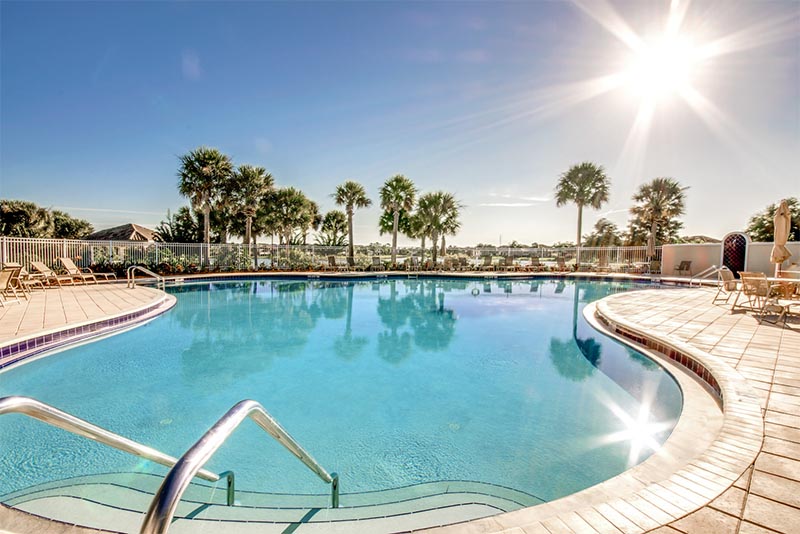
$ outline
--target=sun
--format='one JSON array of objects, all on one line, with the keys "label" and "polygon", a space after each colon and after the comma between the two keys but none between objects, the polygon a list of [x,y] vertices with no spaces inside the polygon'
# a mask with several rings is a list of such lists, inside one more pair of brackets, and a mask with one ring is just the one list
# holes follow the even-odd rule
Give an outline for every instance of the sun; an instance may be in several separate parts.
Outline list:
[{"label": "sun", "polygon": [[626,85],[633,93],[642,99],[658,101],[666,97],[683,94],[686,90],[690,89],[700,61],[700,54],[689,37],[678,35],[670,36],[664,35],[653,39],[643,40],[639,46],[632,50],[628,68],[625,73]]}]

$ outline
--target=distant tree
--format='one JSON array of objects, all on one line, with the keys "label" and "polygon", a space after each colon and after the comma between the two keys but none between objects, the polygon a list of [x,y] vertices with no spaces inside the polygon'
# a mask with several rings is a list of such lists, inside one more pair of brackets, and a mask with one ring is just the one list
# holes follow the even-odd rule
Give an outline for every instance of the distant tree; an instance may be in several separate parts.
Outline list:
[{"label": "distant tree", "polygon": [[618,246],[623,242],[618,229],[614,223],[602,217],[596,222],[592,233],[584,236],[584,242],[587,246],[596,247],[601,247]]},{"label": "distant tree", "polygon": [[253,221],[256,217],[258,209],[268,193],[274,188],[274,180],[271,174],[267,172],[265,168],[248,165],[240,165],[234,173],[230,181],[231,189],[228,194],[232,209],[236,215],[244,216],[245,222],[243,241],[249,246],[252,244],[252,229]]},{"label": "distant tree", "polygon": [[370,206],[372,202],[367,196],[364,187],[360,184],[354,181],[346,181],[337,187],[335,193],[331,196],[334,198],[337,205],[345,207],[348,225],[348,257],[353,261],[354,255],[353,217],[355,208],[365,208]]},{"label": "distant tree", "polygon": [[180,165],[178,173],[179,181],[179,192],[190,200],[193,208],[203,213],[203,239],[206,244],[211,243],[211,213],[214,206],[223,200],[224,192],[229,190],[229,183],[233,173],[233,164],[228,156],[213,148],[200,147],[179,157]]},{"label": "distant tree", "polygon": [[50,211],[37,205],[32,202],[16,200],[8,200],[2,199],[0,203],[0,235],[15,237],[44,238],[49,238],[53,237],[54,226],[53,217]]},{"label": "distant tree", "polygon": [[381,207],[386,213],[391,213],[393,222],[392,227],[392,244],[391,261],[392,265],[396,265],[397,247],[397,238],[400,222],[401,212],[410,213],[413,208],[417,191],[412,181],[402,175],[395,175],[384,183],[380,189]]},{"label": "distant tree", "polygon": [[[754,242],[769,242],[774,241],[774,216],[780,204],[770,204],[762,211],[755,214],[750,218],[746,231]],[[800,241],[800,201],[795,197],[786,198],[791,215],[791,223],[788,241]]]},{"label": "distant tree", "polygon": [[[646,246],[647,242],[652,230],[650,224],[638,218],[634,217],[628,221],[628,226],[626,230],[622,235],[623,243],[627,246]],[[656,232],[656,243],[674,243],[679,241],[679,234],[683,225],[679,220],[673,219],[666,223],[658,226]]]},{"label": "distant tree", "polygon": [[275,190],[268,195],[266,220],[266,225],[276,230],[280,237],[282,244],[290,244],[296,241],[293,237],[295,233],[304,235],[315,223],[318,219],[318,206],[307,198],[303,192],[292,187],[288,187]]},{"label": "distant tree", "polygon": [[343,246],[346,244],[347,224],[346,216],[344,212],[337,210],[330,210],[324,217],[321,224],[320,232],[316,237],[316,244],[323,246]]},{"label": "distant tree", "polygon": [[168,211],[166,220],[162,220],[159,225],[155,227],[156,237],[156,241],[175,243],[198,243],[202,242],[200,226],[198,219],[188,206],[181,206],[176,213],[172,214]]},{"label": "distant tree", "polygon": [[[689,187],[683,187],[678,181],[671,178],[655,178],[651,182],[642,184],[632,198],[637,204],[629,209],[634,221],[630,229],[647,225],[650,227],[650,235],[655,236],[656,245],[669,242],[676,238],[682,225],[676,218],[685,213],[685,192]],[[658,229],[663,228],[660,235]]]},{"label": "distant tree", "polygon": [[53,226],[53,237],[59,239],[83,239],[94,231],[92,224],[85,220],[73,217],[66,213],[59,210],[52,210]]},{"label": "distant tree", "polygon": [[558,208],[572,202],[578,206],[577,239],[577,247],[581,246],[582,213],[585,205],[597,210],[608,201],[609,196],[610,180],[606,175],[603,168],[588,161],[574,166],[560,176],[555,193],[556,203]]}]

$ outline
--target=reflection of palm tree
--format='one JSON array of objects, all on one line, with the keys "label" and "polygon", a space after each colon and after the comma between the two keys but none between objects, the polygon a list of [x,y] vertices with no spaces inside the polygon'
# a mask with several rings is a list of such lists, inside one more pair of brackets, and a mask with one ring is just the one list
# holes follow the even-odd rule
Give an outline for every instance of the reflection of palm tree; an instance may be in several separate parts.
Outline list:
[{"label": "reflection of palm tree", "polygon": [[444,292],[440,292],[437,296],[435,281],[427,284],[431,289],[430,295],[426,297],[424,284],[419,294],[412,295],[414,307],[410,320],[411,327],[414,332],[414,340],[417,346],[426,350],[437,351],[444,350],[452,340],[455,332],[455,324],[457,319],[453,310],[444,307]]},{"label": "reflection of palm tree", "polygon": [[346,288],[347,292],[346,320],[345,325],[345,331],[343,335],[337,338],[334,342],[334,350],[339,357],[346,360],[351,360],[358,356],[368,342],[367,338],[363,336],[353,336],[352,329],[352,312],[354,292],[354,283],[348,283]]},{"label": "reflection of palm tree", "polygon": [[411,336],[409,332],[398,332],[401,328],[405,326],[410,315],[410,300],[406,298],[397,299],[397,280],[388,281],[390,288],[390,297],[386,299],[378,299],[377,311],[382,323],[390,330],[378,333],[378,351],[381,358],[395,364],[405,359],[411,352]]},{"label": "reflection of palm tree", "polygon": [[[572,340],[564,341],[552,338],[550,342],[550,358],[558,372],[564,377],[574,381],[581,381],[591,375],[600,362],[602,349],[601,345],[592,337],[584,339],[578,337],[578,329],[579,285],[575,283],[573,297],[572,332]],[[592,365],[587,367],[585,359]]]}]

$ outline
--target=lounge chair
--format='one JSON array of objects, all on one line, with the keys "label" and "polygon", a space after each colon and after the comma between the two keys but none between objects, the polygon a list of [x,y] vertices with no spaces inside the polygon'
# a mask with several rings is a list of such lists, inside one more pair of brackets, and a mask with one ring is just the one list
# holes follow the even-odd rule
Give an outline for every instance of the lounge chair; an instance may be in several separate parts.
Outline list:
[{"label": "lounge chair", "polygon": [[372,259],[372,265],[370,266],[370,270],[373,271],[384,271],[385,269],[384,265],[383,265],[379,256],[373,256]]},{"label": "lounge chair", "polygon": [[38,278],[31,276],[21,264],[12,262],[6,262],[3,267],[15,267],[21,269],[15,278],[12,278],[12,284],[14,284],[16,288],[22,290],[23,296],[27,299],[27,293],[32,293],[33,288],[37,288],[45,289],[43,282]]},{"label": "lounge chair", "polygon": [[726,268],[722,268],[717,271],[718,277],[718,290],[712,302],[713,303],[724,299],[720,298],[720,294],[725,294],[724,300],[727,304],[731,295],[735,293],[737,290],[738,283],[734,276],[733,272]]},{"label": "lounge chair", "polygon": [[[91,273],[86,273],[76,267],[69,258],[58,258],[68,275],[72,276],[74,280],[79,281],[84,284],[90,281],[96,284],[98,283],[97,278]],[[73,269],[67,266],[70,264],[75,268]]]},{"label": "lounge chair", "polygon": [[420,269],[419,259],[413,256],[405,259],[405,265],[406,271],[419,271]]},{"label": "lounge chair", "polygon": [[692,261],[682,260],[680,264],[675,267],[675,271],[679,274],[677,275],[688,274],[690,277],[692,273],[691,268]]},{"label": "lounge chair", "polygon": [[534,256],[530,258],[530,263],[527,267],[528,271],[536,272],[540,272],[546,270],[546,266],[541,263],[539,257]]},{"label": "lounge chair", "polygon": [[649,264],[649,268],[648,270],[649,274],[661,274],[661,262],[658,260],[652,260]]},{"label": "lounge chair", "polygon": [[565,272],[569,270],[566,265],[565,261],[563,257],[557,257],[556,260],[556,270],[560,272]]},{"label": "lounge chair", "polygon": [[505,256],[503,262],[497,266],[502,270],[507,271],[517,271],[517,266],[515,265],[513,256]]},{"label": "lounge chair", "polygon": [[32,260],[31,265],[34,272],[33,276],[42,280],[47,286],[54,287],[61,287],[64,282],[74,286],[74,278],[70,275],[61,275],[56,273],[42,262]]},{"label": "lounge chair", "polygon": [[14,281],[19,275],[20,267],[4,266],[0,271],[0,305],[4,306],[6,301],[10,300],[10,297],[13,296],[15,302],[20,304],[19,296]]},{"label": "lounge chair", "polygon": [[347,259],[347,266],[346,270],[351,271],[364,271],[364,267],[360,266],[355,263],[354,258],[348,256]]},{"label": "lounge chair", "polygon": [[479,266],[478,270],[482,271],[487,270],[494,271],[495,267],[492,262],[492,256],[488,255],[482,257],[482,259],[483,263]]},{"label": "lounge chair", "polygon": [[58,259],[61,262],[68,274],[75,276],[86,276],[87,278],[92,277],[97,283],[97,278],[101,276],[104,281],[117,280],[116,273],[95,272],[89,268],[78,268],[70,258],[66,257],[62,257]]}]

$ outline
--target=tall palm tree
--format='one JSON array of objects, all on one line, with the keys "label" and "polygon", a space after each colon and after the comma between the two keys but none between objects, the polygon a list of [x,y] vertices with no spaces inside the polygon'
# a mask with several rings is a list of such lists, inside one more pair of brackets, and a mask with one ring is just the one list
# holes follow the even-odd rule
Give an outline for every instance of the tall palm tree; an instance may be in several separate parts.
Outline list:
[{"label": "tall palm tree", "polygon": [[216,149],[203,146],[179,157],[180,167],[178,172],[179,182],[179,192],[184,196],[188,197],[194,209],[202,210],[204,227],[204,241],[207,247],[210,243],[210,225],[212,205],[218,201],[233,173],[233,165],[229,157]]},{"label": "tall palm tree", "polygon": [[578,206],[578,216],[576,245],[580,248],[581,244],[582,212],[585,205],[597,210],[608,201],[609,196],[610,180],[606,175],[603,167],[589,162],[584,162],[577,165],[573,165],[569,170],[562,174],[556,187],[555,195],[557,206],[561,207],[571,202]]},{"label": "tall palm tree", "polygon": [[448,233],[453,236],[460,226],[458,219],[461,206],[452,194],[441,191],[436,192],[428,193],[420,197],[418,203],[418,208],[416,213],[418,229],[418,234],[423,240],[423,250],[425,237],[430,237],[433,243],[432,259],[436,262],[439,250],[439,238]]},{"label": "tall palm tree", "polygon": [[648,183],[642,184],[632,198],[637,204],[630,208],[630,213],[642,223],[650,225],[650,233],[657,245],[658,228],[668,225],[685,212],[685,192],[689,187],[684,187],[677,181],[671,178],[659,177]]},{"label": "tall palm tree", "polygon": [[384,183],[380,190],[381,208],[392,214],[393,221],[392,230],[392,246],[391,261],[392,265],[396,265],[397,247],[397,238],[401,212],[409,213],[413,209],[415,198],[417,191],[412,181],[402,175],[395,175]]},{"label": "tall palm tree", "polygon": [[360,184],[354,181],[346,181],[337,187],[335,193],[331,196],[334,198],[337,205],[345,207],[348,224],[348,235],[349,239],[348,250],[348,256],[352,261],[354,258],[353,216],[355,208],[365,208],[370,206],[372,202],[367,196],[364,187]]},{"label": "tall palm tree", "polygon": [[232,204],[236,212],[243,215],[246,219],[244,241],[250,250],[252,242],[252,226],[258,209],[265,197],[274,187],[274,180],[271,174],[267,172],[265,168],[248,165],[240,165],[233,175],[231,197]]}]

